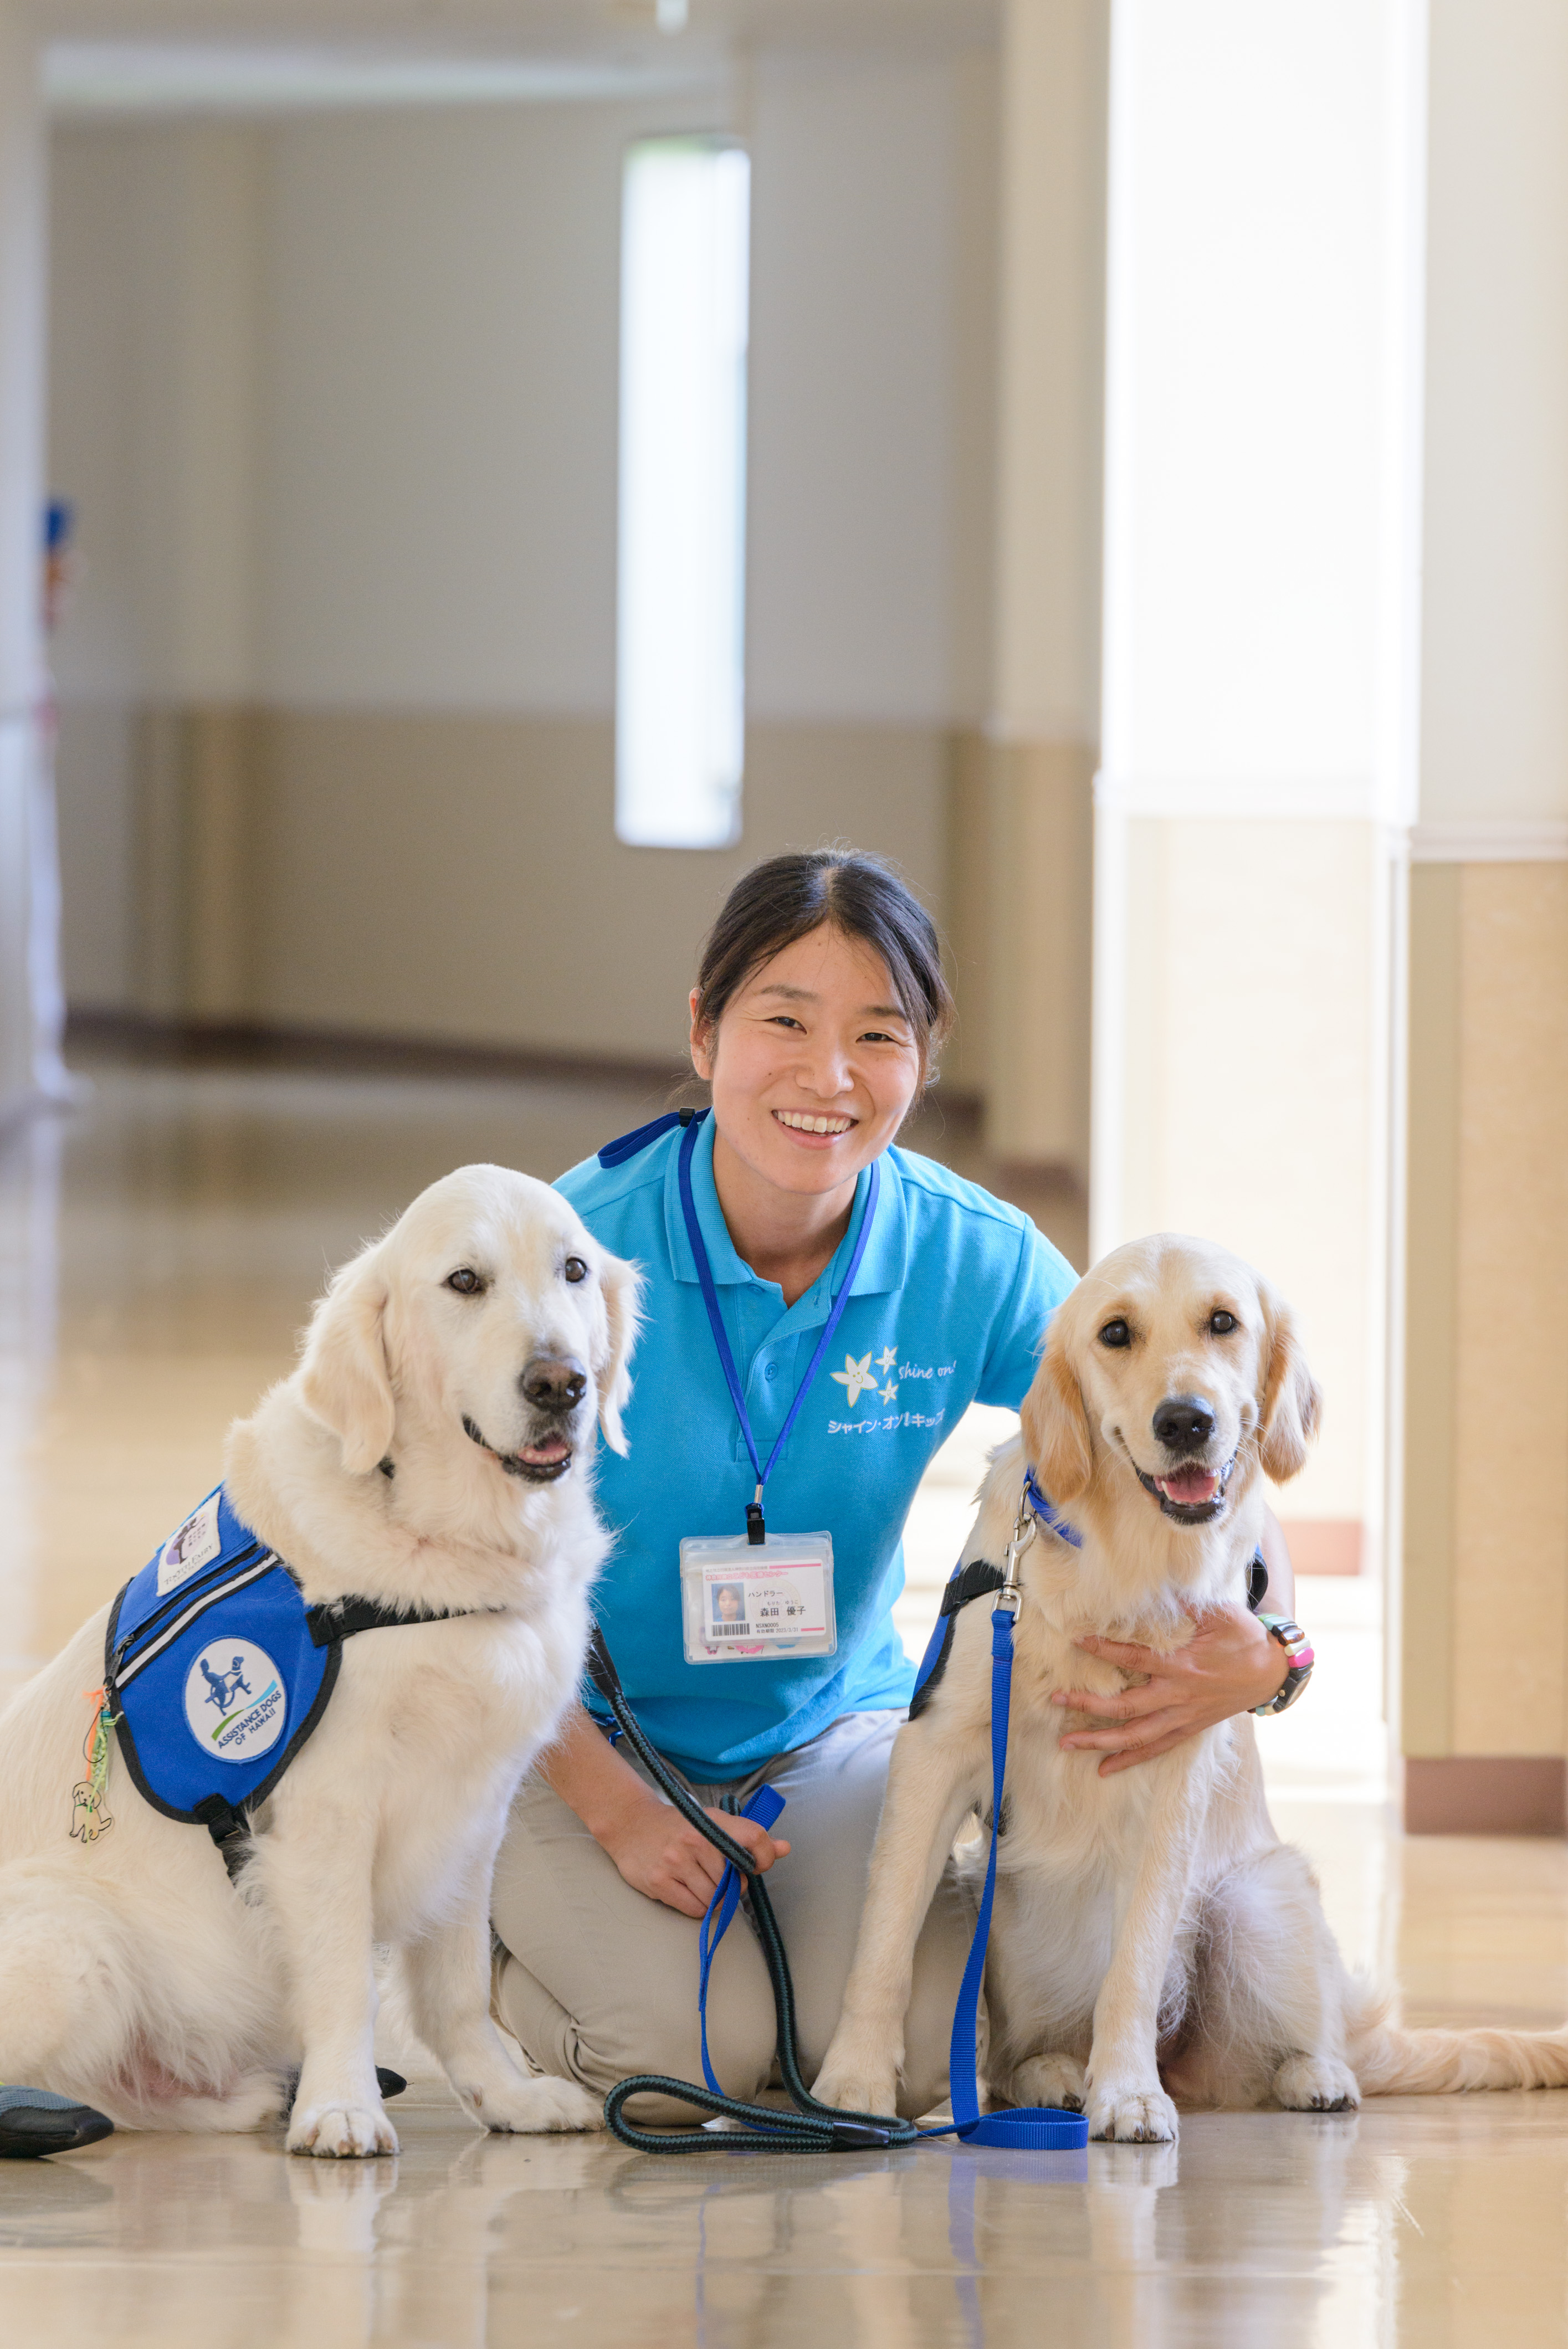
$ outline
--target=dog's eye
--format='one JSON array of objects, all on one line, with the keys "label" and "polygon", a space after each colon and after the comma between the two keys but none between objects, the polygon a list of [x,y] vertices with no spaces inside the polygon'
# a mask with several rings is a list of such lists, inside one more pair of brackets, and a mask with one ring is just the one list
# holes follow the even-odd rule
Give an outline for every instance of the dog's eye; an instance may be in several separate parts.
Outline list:
[{"label": "dog's eye", "polygon": [[565,1277],[567,1281],[574,1284],[579,1283],[587,1278],[587,1267],[585,1261],[579,1257],[574,1256],[566,1257],[564,1268]]},{"label": "dog's eye", "polygon": [[1234,1331],[1238,1326],[1236,1317],[1223,1309],[1217,1309],[1210,1317],[1209,1327],[1211,1333],[1217,1336],[1225,1336]]},{"label": "dog's eye", "polygon": [[486,1284],[472,1268],[463,1267],[455,1270],[448,1277],[444,1285],[454,1292],[463,1295],[474,1295],[482,1292]]},{"label": "dog's eye", "polygon": [[1100,1329],[1098,1335],[1101,1343],[1111,1349],[1126,1349],[1131,1345],[1131,1332],[1125,1319],[1117,1318],[1109,1321]]}]

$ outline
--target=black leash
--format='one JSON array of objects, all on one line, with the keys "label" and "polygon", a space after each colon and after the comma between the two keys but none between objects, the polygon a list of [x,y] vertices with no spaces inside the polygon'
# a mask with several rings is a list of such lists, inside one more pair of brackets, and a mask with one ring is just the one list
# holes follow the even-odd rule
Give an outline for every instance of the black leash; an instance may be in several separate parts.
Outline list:
[{"label": "black leash", "polygon": [[[633,2075],[619,2082],[605,2099],[606,2124],[620,2141],[639,2150],[657,2154],[739,2149],[794,2153],[881,2148],[915,2143],[921,2134],[914,2126],[889,2116],[842,2112],[817,2101],[801,2075],[793,1983],[784,1945],[761,1873],[754,1872],[751,1854],[708,1816],[652,1747],[630,1709],[601,1632],[596,1625],[588,1646],[587,1671],[630,1747],[663,1793],[744,1880],[774,2000],[779,2067],[794,2112],[734,2099],[700,2085],[654,2074]],[[744,2125],[720,2134],[700,2127],[676,2131],[643,2129],[625,2116],[623,2106],[631,2096],[651,2092]]]}]

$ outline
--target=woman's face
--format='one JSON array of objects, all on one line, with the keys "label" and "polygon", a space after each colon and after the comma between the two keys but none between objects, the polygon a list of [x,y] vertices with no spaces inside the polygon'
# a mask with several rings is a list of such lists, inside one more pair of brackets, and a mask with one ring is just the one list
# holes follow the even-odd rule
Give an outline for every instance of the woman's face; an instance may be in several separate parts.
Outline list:
[{"label": "woman's face", "polygon": [[734,997],[711,1033],[698,1030],[693,992],[691,1049],[696,1072],[711,1083],[717,1132],[757,1176],[790,1193],[825,1194],[852,1179],[894,1139],[918,1092],[921,1067],[916,1040],[879,956],[826,924],[763,964]]}]

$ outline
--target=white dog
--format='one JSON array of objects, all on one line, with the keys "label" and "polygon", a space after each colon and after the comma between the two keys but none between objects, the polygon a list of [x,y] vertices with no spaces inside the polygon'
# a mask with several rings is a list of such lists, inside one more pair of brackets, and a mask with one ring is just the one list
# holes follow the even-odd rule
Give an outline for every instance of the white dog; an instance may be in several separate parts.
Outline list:
[{"label": "white dog", "polygon": [[310,1604],[359,1596],[398,1611],[457,1618],[366,1630],[344,1641],[340,1675],[320,1723],[253,1821],[254,1841],[235,1886],[207,1834],[151,1807],[111,1756],[109,1797],[82,1835],[84,1692],[103,1679],[107,1609],[99,1612],[0,1718],[0,2076],[63,2091],[133,2127],[246,2129],[282,2109],[288,2073],[302,2067],[286,2139],[293,2151],[358,2156],[397,2151],[372,2064],[373,1944],[394,1944],[407,2011],[472,2116],[493,2130],[597,2127],[599,2106],[576,2085],[524,2075],[489,2021],[489,1888],[508,1806],[522,1773],[556,1730],[576,1689],[589,1624],[587,1593],[605,1550],[583,1455],[596,1420],[618,1451],[639,1284],[635,1269],[600,1249],[558,1193],[503,1167],[473,1166],[432,1185],[384,1237],[340,1270],[317,1310],[298,1370],[230,1432],[223,1488],[235,1513],[293,1568]]},{"label": "white dog", "polygon": [[[1169,1651],[1187,1641],[1202,1609],[1241,1602],[1262,1522],[1264,1475],[1279,1483],[1303,1467],[1320,1404],[1286,1309],[1243,1263],[1207,1245],[1164,1235],[1120,1248],[1090,1272],[1055,1315],[1016,1441],[996,1454],[964,1559],[1002,1563],[1018,1517],[1026,1464],[1083,1544],[1078,1549],[1035,1519],[1023,1551],[998,1885],[985,1985],[991,2104],[1085,2107],[1096,2137],[1163,2140],[1178,2134],[1174,2094],[1197,2106],[1354,2108],[1362,2095],[1568,2085],[1568,2033],[1400,2032],[1385,2021],[1389,2002],[1345,1971],[1304,1857],[1275,1837],[1265,1805],[1251,1719],[1231,1720],[1135,1768],[1101,1777],[1094,1751],[1060,1749],[1064,1729],[1095,1725],[1051,1702],[1053,1691],[1125,1689],[1129,1676],[1073,1647],[1086,1631]],[[971,1811],[990,1812],[991,1612],[988,1598],[960,1610],[945,1671],[896,1743],[846,2006],[815,2092],[833,2106],[889,2113],[895,2106],[914,1940],[956,1832]]]}]

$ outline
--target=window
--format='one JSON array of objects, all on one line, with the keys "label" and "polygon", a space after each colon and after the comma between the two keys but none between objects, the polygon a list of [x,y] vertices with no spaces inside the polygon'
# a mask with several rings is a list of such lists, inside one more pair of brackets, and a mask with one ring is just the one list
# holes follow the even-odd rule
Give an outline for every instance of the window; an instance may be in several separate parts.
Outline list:
[{"label": "window", "polygon": [[750,160],[741,148],[710,140],[666,138],[638,142],[625,164],[622,235],[616,816],[617,836],[630,844],[724,847],[739,838],[742,771],[746,383]]}]

